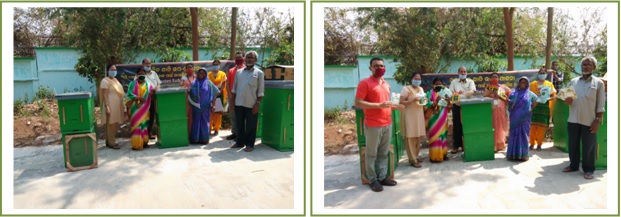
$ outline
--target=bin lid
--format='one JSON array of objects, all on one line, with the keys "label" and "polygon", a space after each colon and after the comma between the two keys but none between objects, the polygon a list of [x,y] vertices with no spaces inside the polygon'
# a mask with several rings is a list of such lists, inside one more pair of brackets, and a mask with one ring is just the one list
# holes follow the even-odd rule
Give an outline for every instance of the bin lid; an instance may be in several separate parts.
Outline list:
[{"label": "bin lid", "polygon": [[282,89],[293,89],[294,87],[294,81],[290,80],[279,80],[275,81],[271,80],[266,80],[264,84],[265,84],[265,88]]},{"label": "bin lid", "polygon": [[468,98],[460,98],[460,104],[462,105],[475,104],[490,103],[494,100],[492,98],[486,97],[470,97]]},{"label": "bin lid", "polygon": [[174,87],[170,88],[165,88],[157,90],[156,94],[164,94],[177,93],[186,92],[187,90],[187,89],[180,87]]},{"label": "bin lid", "polygon": [[73,93],[68,93],[56,94],[55,97],[56,100],[69,100],[76,99],[91,98],[92,95],[91,92],[71,92]]}]

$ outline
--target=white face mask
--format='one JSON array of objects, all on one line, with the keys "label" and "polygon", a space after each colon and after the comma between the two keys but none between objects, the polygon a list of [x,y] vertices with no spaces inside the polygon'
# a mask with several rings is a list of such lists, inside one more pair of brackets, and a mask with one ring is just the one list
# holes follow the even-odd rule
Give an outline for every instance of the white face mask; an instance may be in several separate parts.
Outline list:
[{"label": "white face mask", "polygon": [[421,82],[421,80],[412,80],[412,84],[415,86],[420,86]]},{"label": "white face mask", "polygon": [[459,76],[460,80],[461,78],[462,80],[467,78],[467,75],[460,74]]}]

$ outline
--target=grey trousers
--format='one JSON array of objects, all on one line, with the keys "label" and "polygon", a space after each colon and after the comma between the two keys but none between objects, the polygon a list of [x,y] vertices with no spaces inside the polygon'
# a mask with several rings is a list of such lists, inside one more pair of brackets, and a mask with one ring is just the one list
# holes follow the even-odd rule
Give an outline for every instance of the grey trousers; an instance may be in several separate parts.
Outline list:
[{"label": "grey trousers", "polygon": [[[383,127],[364,127],[366,140],[365,168],[366,175],[368,180],[372,182],[376,180],[381,181],[387,177],[388,161],[388,155],[390,148],[390,142],[391,138],[392,126],[391,125]],[[379,169],[379,171],[376,171],[376,165]]]},{"label": "grey trousers", "polygon": [[597,139],[597,134],[592,134],[590,131],[590,126],[587,126],[580,124],[568,122],[568,132],[569,136],[568,147],[568,151],[570,162],[570,167],[577,170],[579,168],[581,155],[580,150],[580,144],[582,140],[582,168],[583,172],[587,173],[593,173],[595,169],[595,163]]}]

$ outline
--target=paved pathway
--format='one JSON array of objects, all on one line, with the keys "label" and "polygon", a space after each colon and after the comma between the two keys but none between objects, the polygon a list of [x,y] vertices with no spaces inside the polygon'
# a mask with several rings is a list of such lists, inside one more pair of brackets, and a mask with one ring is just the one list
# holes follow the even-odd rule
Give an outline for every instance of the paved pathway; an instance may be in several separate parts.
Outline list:
[{"label": "paved pathway", "polygon": [[[252,153],[247,153],[239,149],[230,149],[231,141],[222,140],[219,136],[207,145],[191,145],[186,147],[162,149],[152,147],[139,152],[131,150],[127,139],[119,141],[123,149],[113,150],[105,147],[101,140],[98,149],[99,168],[67,173],[63,163],[62,145],[57,145],[14,149],[14,208],[34,208],[53,209],[60,208],[101,209],[168,208],[193,209],[210,208],[240,209],[251,208],[293,209],[293,152],[281,152],[264,145],[257,145]],[[222,130],[219,135],[229,135],[230,132]]]},{"label": "paved pathway", "polygon": [[[463,162],[460,156],[449,154],[450,160],[437,164],[433,164],[426,160],[419,169],[409,166],[406,154],[401,159],[394,176],[399,185],[392,187],[384,187],[384,191],[379,193],[372,192],[368,185],[362,185],[360,180],[359,159],[358,155],[340,156],[326,156],[324,168],[324,202],[326,208],[347,209],[355,208],[424,209],[504,209],[508,208],[527,209],[603,209],[607,208],[607,197],[617,196],[607,192],[608,175],[606,170],[596,170],[594,180],[584,180],[582,172],[562,173],[562,169],[570,163],[567,154],[552,147],[552,143],[545,143],[542,151],[531,151],[532,156],[528,162],[520,163],[505,160],[503,152],[496,154],[494,161]],[[428,159],[428,149],[422,149],[422,157]]]}]

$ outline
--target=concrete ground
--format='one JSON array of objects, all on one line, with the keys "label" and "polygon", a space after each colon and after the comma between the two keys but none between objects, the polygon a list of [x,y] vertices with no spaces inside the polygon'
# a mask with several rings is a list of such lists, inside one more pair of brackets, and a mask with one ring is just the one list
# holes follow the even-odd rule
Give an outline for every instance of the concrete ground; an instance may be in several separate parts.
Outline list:
[{"label": "concrete ground", "polygon": [[105,147],[103,141],[99,141],[98,154],[99,168],[68,173],[64,167],[62,145],[19,148],[14,148],[14,209],[56,209],[60,208],[77,209],[127,209],[150,208],[207,209],[217,208],[230,209],[292,209],[294,196],[293,159],[293,152],[281,152],[265,145],[256,145],[253,152],[248,153],[238,149],[230,149],[231,142],[220,137],[229,135],[230,131],[223,130],[207,145],[192,145],[184,147],[163,149],[151,147],[142,151],[131,151],[128,139],[118,141],[122,148],[115,150]]},{"label": "concrete ground", "polygon": [[371,209],[375,208],[398,209],[503,209],[511,208],[520,209],[607,209],[607,197],[616,197],[615,193],[609,194],[607,190],[608,175],[606,170],[596,170],[592,180],[584,180],[582,171],[563,174],[562,169],[570,164],[567,154],[552,147],[552,143],[544,143],[542,151],[530,151],[532,156],[529,161],[521,163],[506,160],[504,152],[496,153],[494,161],[464,162],[458,154],[449,154],[450,160],[440,163],[430,163],[428,159],[428,149],[421,150],[421,158],[426,159],[421,168],[416,168],[409,166],[406,153],[401,159],[395,173],[395,178],[399,185],[392,187],[384,186],[384,192],[372,192],[368,185],[361,185],[359,161],[358,155],[338,156],[325,156],[324,177],[324,201],[326,209],[353,209],[360,208]]}]

